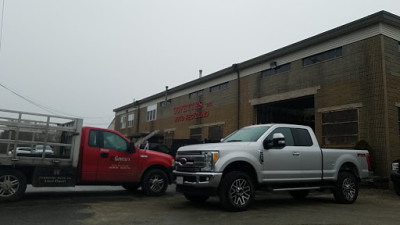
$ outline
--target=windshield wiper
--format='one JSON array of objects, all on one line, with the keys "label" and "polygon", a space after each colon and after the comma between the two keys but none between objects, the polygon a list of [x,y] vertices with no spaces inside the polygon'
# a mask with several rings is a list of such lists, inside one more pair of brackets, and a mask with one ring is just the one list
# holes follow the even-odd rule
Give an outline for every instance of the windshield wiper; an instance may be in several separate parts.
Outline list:
[{"label": "windshield wiper", "polygon": [[242,140],[228,140],[230,141],[226,141],[229,142],[242,142]]}]

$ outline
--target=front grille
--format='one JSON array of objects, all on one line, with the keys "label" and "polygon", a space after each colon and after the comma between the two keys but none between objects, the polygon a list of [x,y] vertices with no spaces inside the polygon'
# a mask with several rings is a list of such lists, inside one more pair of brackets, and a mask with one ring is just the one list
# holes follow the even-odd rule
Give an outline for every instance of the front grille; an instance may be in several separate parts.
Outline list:
[{"label": "front grille", "polygon": [[206,157],[199,151],[188,151],[184,152],[178,152],[178,153],[175,158],[176,162],[176,169],[177,171],[186,172],[200,172],[202,167],[203,169],[206,165]]}]

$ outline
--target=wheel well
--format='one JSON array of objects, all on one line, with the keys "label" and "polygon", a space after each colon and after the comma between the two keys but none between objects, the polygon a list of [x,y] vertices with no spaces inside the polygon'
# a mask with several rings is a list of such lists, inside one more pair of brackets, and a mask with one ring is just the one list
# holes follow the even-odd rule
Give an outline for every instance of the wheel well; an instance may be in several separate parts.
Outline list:
[{"label": "wheel well", "polygon": [[242,171],[247,173],[252,179],[255,185],[256,184],[258,183],[257,174],[255,170],[251,164],[247,162],[243,161],[237,161],[230,164],[225,168],[223,172],[223,176],[224,176],[230,172],[235,171]]},{"label": "wheel well", "polygon": [[171,176],[170,178],[168,169],[161,165],[153,165],[149,167],[143,172],[143,173],[141,177],[140,182],[142,182],[143,176],[149,171],[153,169],[159,169],[165,172],[167,176],[168,181],[170,184],[171,180]]},{"label": "wheel well", "polygon": [[27,184],[31,184],[32,183],[32,179],[33,175],[34,167],[24,167],[6,166],[0,166],[0,170],[15,170],[21,172],[26,177],[27,183]]},{"label": "wheel well", "polygon": [[339,173],[342,172],[349,172],[351,173],[359,179],[360,178],[357,168],[353,163],[348,162],[344,164],[340,167]]}]

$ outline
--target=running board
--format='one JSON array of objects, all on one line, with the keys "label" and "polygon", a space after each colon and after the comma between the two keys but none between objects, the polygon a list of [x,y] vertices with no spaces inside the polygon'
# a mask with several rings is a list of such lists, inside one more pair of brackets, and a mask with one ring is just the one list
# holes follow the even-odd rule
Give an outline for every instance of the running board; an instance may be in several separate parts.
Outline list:
[{"label": "running board", "polygon": [[275,192],[282,191],[292,191],[309,190],[316,190],[321,189],[334,188],[334,186],[318,186],[314,187],[303,187],[287,188],[279,188],[273,189],[271,190]]}]

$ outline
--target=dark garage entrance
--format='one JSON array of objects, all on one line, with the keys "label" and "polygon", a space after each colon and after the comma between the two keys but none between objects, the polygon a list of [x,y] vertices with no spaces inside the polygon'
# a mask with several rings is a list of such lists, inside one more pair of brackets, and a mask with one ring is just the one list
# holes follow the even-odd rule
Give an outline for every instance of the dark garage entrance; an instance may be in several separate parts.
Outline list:
[{"label": "dark garage entrance", "polygon": [[257,119],[257,124],[274,123],[286,123],[304,125],[310,126],[314,131],[315,125],[315,115],[314,100],[314,96],[306,96],[303,97],[275,102],[260,105],[256,106]]}]

